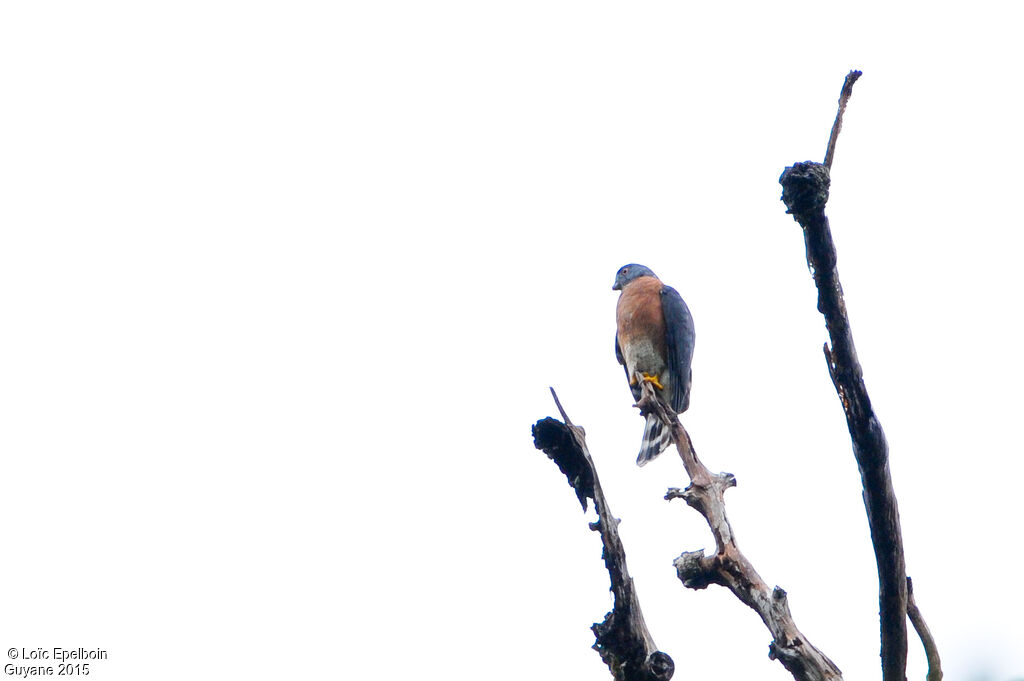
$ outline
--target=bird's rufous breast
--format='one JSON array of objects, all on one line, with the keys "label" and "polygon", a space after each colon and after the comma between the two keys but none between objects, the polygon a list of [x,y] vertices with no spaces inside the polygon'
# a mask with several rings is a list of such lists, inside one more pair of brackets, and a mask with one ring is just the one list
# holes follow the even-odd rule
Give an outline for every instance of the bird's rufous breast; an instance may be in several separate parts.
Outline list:
[{"label": "bird's rufous breast", "polygon": [[617,304],[617,331],[619,344],[625,353],[628,346],[638,343],[653,345],[656,352],[663,358],[665,357],[665,328],[661,302],[661,290],[665,287],[657,277],[645,276],[632,281],[624,287]]}]

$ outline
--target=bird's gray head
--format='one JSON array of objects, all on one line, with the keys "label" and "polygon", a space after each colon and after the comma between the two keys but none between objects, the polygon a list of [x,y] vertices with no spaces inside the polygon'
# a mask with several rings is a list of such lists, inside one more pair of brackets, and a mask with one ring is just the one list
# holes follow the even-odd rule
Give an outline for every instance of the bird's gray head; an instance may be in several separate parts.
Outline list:
[{"label": "bird's gray head", "polygon": [[625,265],[618,270],[612,290],[622,290],[627,284],[636,279],[645,276],[656,276],[653,271],[645,266],[633,263]]}]

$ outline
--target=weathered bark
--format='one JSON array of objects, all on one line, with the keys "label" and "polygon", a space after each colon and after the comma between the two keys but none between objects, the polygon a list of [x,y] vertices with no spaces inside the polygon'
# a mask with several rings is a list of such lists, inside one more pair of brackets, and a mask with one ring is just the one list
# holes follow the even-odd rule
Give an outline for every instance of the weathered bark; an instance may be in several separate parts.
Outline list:
[{"label": "weathered bark", "polygon": [[655,395],[650,383],[642,382],[643,395],[638,405],[643,413],[654,411],[669,428],[691,483],[684,491],[674,487],[668,490],[666,499],[681,498],[705,517],[717,544],[714,556],[705,556],[703,550],[683,553],[674,562],[679,579],[687,588],[702,589],[711,584],[725,586],[759,615],[773,637],[769,650],[769,657],[780,661],[797,681],[840,681],[842,677],[839,668],[800,632],[789,610],[786,592],[778,587],[770,589],[738,547],[724,506],[724,492],[737,483],[735,477],[728,473],[712,474],[696,456],[690,437],[677,418]]},{"label": "weathered bark", "polygon": [[545,452],[566,476],[585,511],[587,498],[593,499],[598,520],[589,527],[600,532],[604,548],[603,558],[610,577],[614,601],[613,610],[606,615],[605,620],[592,626],[596,639],[594,646],[617,681],[668,681],[674,674],[674,664],[671,657],[657,648],[645,623],[637,594],[627,568],[625,552],[617,530],[619,521],[615,518],[605,497],[592,459],[586,444],[584,429],[571,423],[552,389],[552,394],[565,423],[549,418],[538,421],[533,427],[534,445]]},{"label": "weathered bark", "polygon": [[859,72],[854,71],[847,76],[840,99],[839,113],[831,135],[825,164],[797,163],[785,170],[780,178],[783,189],[782,199],[804,233],[807,262],[818,291],[818,309],[824,316],[831,343],[824,346],[828,370],[844,410],[862,480],[863,494],[876,560],[880,590],[881,656],[884,681],[905,681],[908,638],[906,625],[907,609],[906,574],[899,515],[888,463],[888,446],[880,424],[872,408],[855,348],[836,266],[837,256],[825,210],[830,182],[829,171],[844,110]]}]

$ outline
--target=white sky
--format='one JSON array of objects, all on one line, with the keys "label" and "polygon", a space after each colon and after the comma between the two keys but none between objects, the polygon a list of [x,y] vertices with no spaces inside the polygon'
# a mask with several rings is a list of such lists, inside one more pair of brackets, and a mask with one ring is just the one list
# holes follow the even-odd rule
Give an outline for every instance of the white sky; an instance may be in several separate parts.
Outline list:
[{"label": "white sky", "polygon": [[[682,551],[714,546],[700,516],[662,493],[686,482],[677,458],[666,455],[641,471],[633,463],[643,432],[612,351],[615,269],[628,262],[646,263],[686,298],[698,328],[691,410],[683,418],[706,464],[739,477],[726,502],[740,545],[768,583],[786,588],[799,627],[852,679],[879,678],[876,571],[847,430],[820,351],[825,335],[797,224],[784,213],[777,177],[793,161],[822,158],[844,74],[862,68],[837,151],[829,210],[857,346],[873,401],[888,436],[910,575],[951,679],[1003,681],[1024,676],[1021,401],[1019,281],[1021,152],[1020,18],[1003,3],[893,5],[551,2],[205,2],[4,3],[0,9],[0,430],[3,534],[0,648],[106,648],[92,679],[597,679],[608,678],[588,628],[611,608],[598,540],[556,468],[531,446],[530,424],[556,412],[546,389],[555,385],[571,417],[586,428],[654,637],[685,678],[791,678],[766,656],[770,637],[755,614],[722,589],[689,592],[676,580],[671,561]],[[924,653],[912,637],[908,678],[924,679]]]}]

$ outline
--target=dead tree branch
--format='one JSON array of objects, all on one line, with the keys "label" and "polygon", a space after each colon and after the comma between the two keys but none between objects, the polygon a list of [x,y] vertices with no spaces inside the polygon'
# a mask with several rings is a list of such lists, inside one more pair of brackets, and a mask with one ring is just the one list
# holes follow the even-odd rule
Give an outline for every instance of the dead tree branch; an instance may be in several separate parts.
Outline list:
[{"label": "dead tree branch", "polygon": [[824,316],[831,344],[824,347],[828,370],[843,407],[862,479],[863,493],[876,560],[880,589],[881,650],[883,681],[904,681],[907,655],[907,590],[904,555],[898,509],[888,464],[888,446],[880,424],[872,409],[855,348],[836,266],[837,256],[825,210],[830,183],[829,170],[843,112],[859,72],[853,71],[846,78],[825,164],[797,163],[785,170],[780,178],[783,189],[782,199],[804,233],[807,261],[818,291],[818,309]]},{"label": "dead tree branch", "polygon": [[614,517],[602,490],[596,469],[586,444],[584,429],[572,424],[552,388],[552,394],[565,423],[549,418],[538,421],[533,427],[534,446],[544,451],[567,477],[585,511],[588,497],[593,500],[598,519],[589,527],[600,532],[604,548],[603,558],[610,576],[615,605],[604,621],[591,626],[596,638],[594,646],[617,681],[669,681],[674,674],[674,663],[670,656],[658,650],[646,626],[637,594],[627,568],[625,552],[617,530],[619,521]]},{"label": "dead tree branch", "polygon": [[642,383],[643,394],[638,404],[642,413],[653,410],[669,428],[691,483],[684,491],[674,487],[668,490],[665,499],[681,498],[705,518],[716,541],[716,553],[706,557],[703,550],[682,553],[674,562],[679,578],[690,589],[704,589],[710,584],[725,586],[759,615],[773,637],[769,650],[769,657],[780,661],[797,681],[841,681],[842,676],[839,668],[800,632],[789,610],[786,591],[778,587],[770,589],[738,547],[724,506],[724,492],[737,483],[735,477],[728,473],[712,474],[697,457],[689,435],[676,416],[658,399],[649,383]]},{"label": "dead tree branch", "polygon": [[928,670],[925,681],[941,681],[943,674],[937,646],[926,623],[915,602],[912,580],[907,576],[908,605],[907,609],[909,618],[920,638],[925,649],[928,665]]}]

